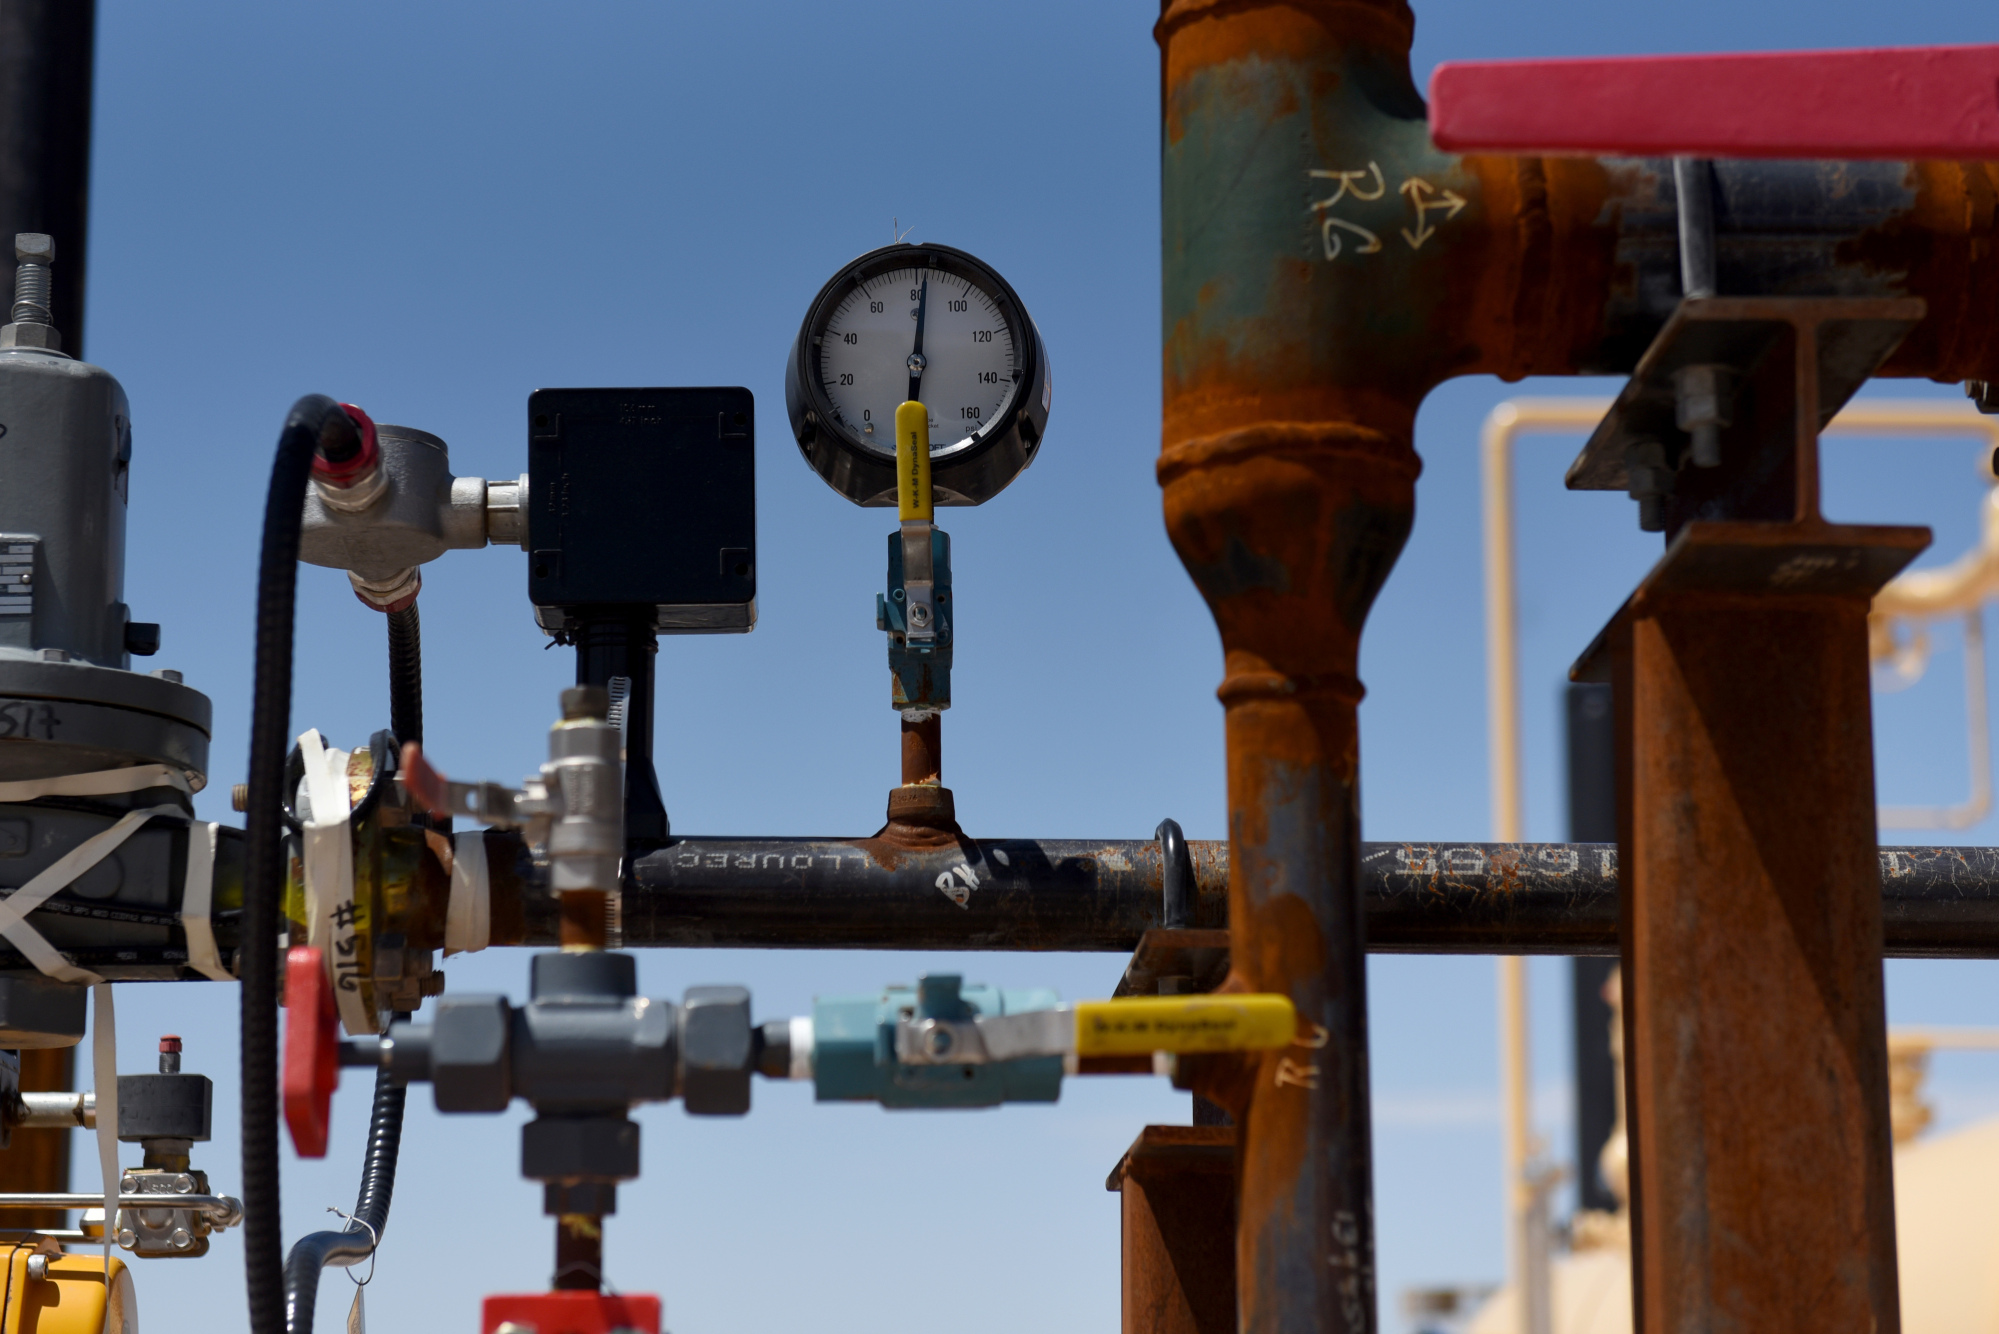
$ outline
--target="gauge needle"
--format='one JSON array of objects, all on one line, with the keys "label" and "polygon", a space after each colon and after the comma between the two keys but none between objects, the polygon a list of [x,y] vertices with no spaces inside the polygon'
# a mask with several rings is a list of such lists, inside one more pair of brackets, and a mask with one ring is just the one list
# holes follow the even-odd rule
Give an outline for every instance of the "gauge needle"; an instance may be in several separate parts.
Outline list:
[{"label": "gauge needle", "polygon": [[926,361],[923,355],[923,340],[927,302],[927,276],[920,285],[913,351],[907,361],[909,373],[908,401],[920,401],[921,380]]}]

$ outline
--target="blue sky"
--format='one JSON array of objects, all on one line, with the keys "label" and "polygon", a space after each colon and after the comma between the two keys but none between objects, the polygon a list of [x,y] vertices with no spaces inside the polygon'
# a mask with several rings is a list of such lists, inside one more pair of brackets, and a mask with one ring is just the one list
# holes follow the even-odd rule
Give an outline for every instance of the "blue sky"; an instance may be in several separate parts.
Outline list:
[{"label": "blue sky", "polygon": [[[525,396],[550,385],[745,384],[759,397],[760,624],[752,636],[669,642],[660,653],[659,781],[682,833],[851,834],[876,827],[897,756],[872,610],[887,519],[842,502],[802,465],[782,427],[782,362],[807,303],[835,268],[903,227],[982,256],[1010,278],[1045,334],[1057,382],[1048,436],[1036,466],[989,507],[951,513],[960,638],[945,770],[967,824],[981,834],[1143,838],[1168,814],[1199,838],[1223,832],[1219,650],[1210,619],[1165,541],[1152,469],[1159,432],[1156,8],[1142,3],[175,4],[104,0],[100,21],[88,354],[127,386],[135,429],[128,602],[166,630],[161,657],[217,704],[208,819],[244,771],[255,528],[276,428],[294,397],[323,391],[448,439],[457,472],[502,478],[525,470]],[[812,1105],[804,1089],[760,1084],[748,1119],[693,1122],[674,1107],[643,1110],[645,1177],[624,1190],[607,1251],[616,1286],[661,1293],[677,1334],[942,1322],[961,1332],[1108,1329],[1117,1319],[1117,1206],[1101,1180],[1145,1122],[1185,1120],[1187,1103],[1154,1080],[1072,1081],[1059,1107],[929,1116]],[[1367,836],[1472,839],[1488,835],[1475,439],[1481,417],[1507,393],[1605,392],[1604,383],[1467,381],[1435,392],[1417,423],[1425,463],[1416,533],[1373,616],[1362,658]],[[1371,964],[1384,1327],[1407,1283],[1494,1279],[1502,1259],[1491,961],[1396,958]],[[396,1205],[371,1295],[379,1328],[471,1328],[483,1293],[541,1287],[551,1247],[536,1188],[517,1177],[520,1114],[445,1120],[414,1096]],[[1666,7],[1577,0],[1521,6],[1452,0],[1418,4],[1417,83],[1443,58],[1992,41],[1990,5],[1688,0]],[[455,552],[427,570],[424,602],[429,748],[453,774],[510,780],[532,768],[571,660],[532,625],[519,551]],[[1529,835],[1562,837],[1556,708],[1562,672],[1657,553],[1621,498],[1559,488],[1575,440],[1526,441],[1520,459]],[[750,985],[761,1018],[952,965],[990,982],[1107,995],[1122,965],[1115,957],[651,952],[640,963],[652,995],[723,980]],[[297,723],[351,746],[387,722],[381,623],[332,571],[302,570]],[[1964,445],[1843,442],[1829,447],[1828,509],[1845,518],[1933,523],[1942,560],[1970,544],[1981,486]],[[156,1029],[188,1036],[188,1066],[215,1076],[217,1137],[197,1158],[224,1191],[238,1189],[233,990],[189,984],[121,989],[122,1064],[147,1069]],[[1885,705],[1880,740],[1883,799],[1944,802],[1962,785],[1960,695],[1948,646],[1933,678]],[[241,1328],[240,1251],[232,1235],[200,1263],[143,1262],[137,1276],[149,1331]],[[352,1205],[367,1095],[350,1075],[325,1163],[286,1162],[288,1237]],[[1930,963],[1889,969],[1896,1020],[1999,1023],[1993,965]],[[1533,966],[1542,1128],[1566,1145],[1566,964]],[[1999,1111],[1993,1057],[1939,1057],[1934,1080],[1946,1122]],[[449,964],[453,989],[525,991],[525,955],[501,951]],[[321,1329],[345,1313],[345,1278],[330,1276]],[[1072,589],[1095,589],[1089,626],[1073,620]],[[1078,732],[1102,749],[1078,763]]]}]

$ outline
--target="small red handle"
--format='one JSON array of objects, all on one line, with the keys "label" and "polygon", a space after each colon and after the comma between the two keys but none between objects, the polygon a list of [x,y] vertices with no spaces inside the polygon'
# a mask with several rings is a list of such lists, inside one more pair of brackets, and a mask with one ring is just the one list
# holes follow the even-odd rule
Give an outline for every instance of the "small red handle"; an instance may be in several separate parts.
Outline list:
[{"label": "small red handle", "polygon": [[404,742],[400,758],[399,777],[412,802],[420,809],[438,818],[449,818],[451,812],[448,807],[446,778],[427,761],[418,742]]},{"label": "small red handle", "polygon": [[339,1080],[337,1018],[335,999],[319,949],[297,946],[287,951],[285,987],[286,1021],[282,1074],[285,1118],[298,1156],[319,1159],[327,1153],[331,1098]]}]

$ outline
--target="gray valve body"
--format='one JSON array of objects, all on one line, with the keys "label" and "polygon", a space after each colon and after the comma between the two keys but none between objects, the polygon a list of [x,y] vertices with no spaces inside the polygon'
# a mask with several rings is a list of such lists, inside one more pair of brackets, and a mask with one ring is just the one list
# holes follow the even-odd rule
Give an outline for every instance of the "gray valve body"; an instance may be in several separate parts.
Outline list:
[{"label": "gray valve body", "polygon": [[0,586],[0,647],[17,650],[62,649],[90,663],[126,668],[125,630],[128,614],[123,601],[127,479],[131,439],[126,394],[111,373],[55,352],[36,349],[0,348],[0,477],[0,565],[7,572]]},{"label": "gray valve body", "polygon": [[[126,394],[111,373],[65,355],[47,300],[54,245],[46,235],[16,237],[17,273],[13,321],[0,328],[0,782],[40,780],[150,764],[167,764],[197,789],[204,782],[211,728],[211,702],[173,674],[131,671],[131,652],[150,653],[158,646],[158,626],[134,624],[123,600],[131,426]],[[129,945],[133,930],[164,936],[167,928],[97,920],[67,905],[119,907],[156,913],[172,906],[174,867],[185,860],[185,835],[163,822],[151,825],[79,877],[32,923],[59,949]],[[188,804],[176,789],[163,784],[140,792],[95,794],[64,809],[31,800],[0,806],[0,892],[18,889],[72,848],[107,827],[122,808]],[[10,950],[0,969],[0,1039],[9,1047],[67,1046],[81,1036],[81,993],[44,997],[52,986]],[[131,969],[105,968],[106,976],[133,976]]]}]

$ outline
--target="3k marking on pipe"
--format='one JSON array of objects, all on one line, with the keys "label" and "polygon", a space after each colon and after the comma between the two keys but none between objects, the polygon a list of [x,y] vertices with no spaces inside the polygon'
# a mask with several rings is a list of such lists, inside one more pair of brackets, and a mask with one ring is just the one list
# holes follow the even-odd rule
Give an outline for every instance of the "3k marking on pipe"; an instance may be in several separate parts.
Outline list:
[{"label": "3k marking on pipe", "polygon": [[1296,1012],[1289,998],[1272,994],[1147,997],[1079,1002],[1075,1007],[1077,1056],[1137,1055],[1158,1052],[1186,1053],[1277,1049],[1292,1044],[1297,1036]]}]

